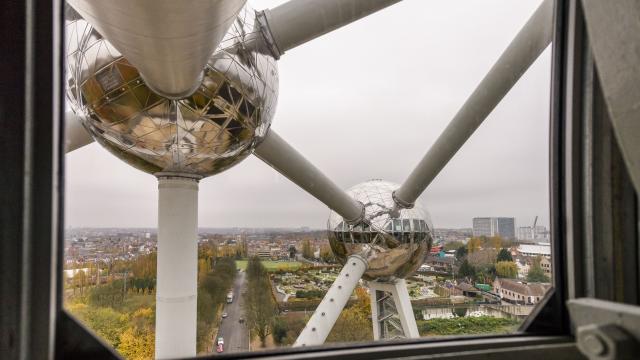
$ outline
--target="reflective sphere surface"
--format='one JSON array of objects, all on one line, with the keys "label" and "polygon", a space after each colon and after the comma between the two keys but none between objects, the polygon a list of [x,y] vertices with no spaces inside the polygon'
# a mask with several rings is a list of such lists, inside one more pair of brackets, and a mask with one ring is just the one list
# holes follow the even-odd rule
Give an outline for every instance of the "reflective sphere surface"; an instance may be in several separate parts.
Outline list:
[{"label": "reflective sphere surface", "polygon": [[332,250],[338,259],[344,263],[348,256],[355,254],[363,255],[368,261],[369,266],[363,277],[368,280],[392,280],[396,278],[404,278],[414,273],[423,262],[431,247],[433,226],[429,214],[418,204],[411,209],[401,209],[398,218],[392,218],[391,214],[394,207],[392,192],[400,186],[390,182],[379,180],[370,180],[350,188],[347,193],[355,199],[363,204],[365,208],[365,221],[359,224],[351,225],[347,224],[341,216],[332,211],[328,220],[329,239]]},{"label": "reflective sphere surface", "polygon": [[193,174],[206,177],[223,171],[247,157],[266,134],[271,123],[277,101],[278,73],[275,58],[246,50],[242,42],[259,29],[254,24],[255,12],[247,7],[243,9],[220,45],[211,57],[204,71],[200,86],[191,96],[181,99],[169,99],[156,94],[147,86],[137,70],[107,41],[69,7],[67,7],[66,21],[67,53],[67,94],[72,107],[94,139],[111,152],[129,164],[148,173],[169,172]]}]

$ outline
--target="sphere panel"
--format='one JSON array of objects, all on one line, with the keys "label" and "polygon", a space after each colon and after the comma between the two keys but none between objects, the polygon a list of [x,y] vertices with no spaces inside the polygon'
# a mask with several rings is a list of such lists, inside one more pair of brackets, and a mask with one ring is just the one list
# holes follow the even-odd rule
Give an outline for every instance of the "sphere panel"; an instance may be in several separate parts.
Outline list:
[{"label": "sphere panel", "polygon": [[245,7],[206,65],[199,88],[190,96],[180,99],[171,99],[158,95],[146,85],[139,72],[107,41],[100,36],[88,23],[72,12],[67,11],[67,94],[73,109],[96,141],[126,162],[148,173],[167,172],[191,173],[201,176],[209,176],[227,169],[248,156],[266,134],[271,123],[277,100],[278,73],[275,58],[247,50],[243,42],[257,30],[254,26],[255,12]]},{"label": "sphere panel", "polygon": [[392,216],[395,204],[391,194],[400,186],[390,182],[379,180],[370,180],[346,190],[348,194],[364,205],[365,211],[364,221],[358,224],[347,224],[339,214],[331,212],[328,223],[330,245],[337,258],[344,263],[348,256],[355,254],[363,255],[367,260],[369,265],[364,277],[369,280],[391,280],[395,278],[404,278],[414,273],[423,262],[431,247],[433,227],[429,215],[421,206],[417,205],[410,209],[401,209],[396,217]]}]

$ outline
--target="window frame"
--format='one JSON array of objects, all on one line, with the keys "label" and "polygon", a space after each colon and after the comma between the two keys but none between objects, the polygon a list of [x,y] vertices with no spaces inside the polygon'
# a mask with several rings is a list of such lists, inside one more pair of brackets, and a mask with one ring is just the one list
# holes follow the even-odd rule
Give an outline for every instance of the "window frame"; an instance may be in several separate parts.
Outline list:
[{"label": "window frame", "polygon": [[[3,316],[2,352],[12,358],[118,358],[115,353],[92,335],[62,308],[62,271],[64,240],[64,117],[63,60],[64,2],[59,0],[28,0],[5,4],[2,24],[4,41],[0,45],[8,66],[0,67],[3,79],[14,85],[0,101],[0,111],[11,112],[12,118],[4,116],[0,120],[3,129],[0,156],[8,171],[0,182],[7,190],[0,195],[2,212],[2,296],[0,300]],[[550,119],[550,183],[553,280],[553,290],[546,294],[518,334],[494,336],[413,339],[388,343],[349,344],[304,348],[305,358],[376,358],[441,355],[447,353],[456,358],[472,358],[484,354],[503,354],[509,359],[516,352],[544,357],[544,353],[565,358],[580,358],[573,341],[565,300],[579,293],[578,287],[583,275],[570,259],[578,246],[576,227],[580,217],[579,209],[572,207],[572,201],[581,196],[575,167],[580,159],[576,139],[580,133],[575,124],[579,116],[571,112],[581,97],[580,88],[582,84],[572,81],[580,68],[584,36],[584,26],[579,0],[555,0],[554,16]],[[241,353],[242,358],[299,358],[302,348],[288,348],[254,353]],[[233,353],[216,357],[233,358]],[[8,39],[10,32],[14,41]]]}]

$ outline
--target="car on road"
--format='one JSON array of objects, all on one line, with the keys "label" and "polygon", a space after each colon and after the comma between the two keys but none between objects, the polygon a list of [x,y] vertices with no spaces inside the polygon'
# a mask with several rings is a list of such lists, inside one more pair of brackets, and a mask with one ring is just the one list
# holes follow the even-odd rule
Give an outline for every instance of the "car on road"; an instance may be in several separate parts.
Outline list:
[{"label": "car on road", "polygon": [[225,350],[224,349],[223,344],[219,344],[221,345],[217,345],[216,350],[216,352],[221,353]]},{"label": "car on road", "polygon": [[223,337],[218,337],[217,340],[216,345],[222,345],[224,344],[224,340]]},{"label": "car on road", "polygon": [[222,315],[222,318],[226,318],[228,315],[225,311]]},{"label": "car on road", "polygon": [[240,317],[238,321],[240,322],[238,323],[244,323],[244,318],[242,317]]}]

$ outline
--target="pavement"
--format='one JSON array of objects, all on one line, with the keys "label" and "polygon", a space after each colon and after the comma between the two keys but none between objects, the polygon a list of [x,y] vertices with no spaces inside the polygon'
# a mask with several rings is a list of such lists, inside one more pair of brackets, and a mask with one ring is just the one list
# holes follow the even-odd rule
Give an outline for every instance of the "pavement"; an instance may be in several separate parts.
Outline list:
[{"label": "pavement", "polygon": [[[237,273],[234,281],[233,288],[234,298],[232,304],[225,304],[224,312],[228,314],[227,318],[221,319],[219,331],[216,338],[222,336],[224,339],[224,353],[228,353],[249,351],[249,333],[246,324],[246,317],[243,310],[243,299],[242,294],[245,283],[246,272],[242,271]],[[241,317],[245,319],[244,323],[238,323]]]}]

